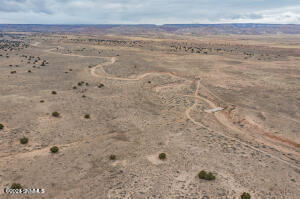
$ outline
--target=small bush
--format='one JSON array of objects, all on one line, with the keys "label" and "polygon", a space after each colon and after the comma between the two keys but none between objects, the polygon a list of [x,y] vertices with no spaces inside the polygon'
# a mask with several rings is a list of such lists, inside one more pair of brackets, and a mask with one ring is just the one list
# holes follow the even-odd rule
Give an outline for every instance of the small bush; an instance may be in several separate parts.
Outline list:
[{"label": "small bush", "polygon": [[28,138],[24,137],[20,139],[20,143],[23,144],[27,144],[28,142]]},{"label": "small bush", "polygon": [[100,88],[104,87],[104,84],[100,83],[98,86],[98,88]]},{"label": "small bush", "polygon": [[203,171],[200,171],[198,175],[200,179],[205,179],[206,173],[206,172],[202,170]]},{"label": "small bush", "polygon": [[0,123],[0,129],[1,131],[4,127],[4,125]]},{"label": "small bush", "polygon": [[50,151],[53,153],[57,153],[59,150],[60,149],[56,146],[54,146],[50,148]]},{"label": "small bush", "polygon": [[199,172],[198,176],[200,179],[209,180],[215,180],[215,176],[210,172],[207,172],[203,170]]},{"label": "small bush", "polygon": [[77,87],[75,86],[73,86],[73,89],[77,89]]},{"label": "small bush", "polygon": [[10,188],[13,189],[22,189],[22,188],[21,184],[17,183],[13,183]]},{"label": "small bush", "polygon": [[249,193],[244,192],[241,196],[241,199],[251,199],[251,197]]},{"label": "small bush", "polygon": [[61,115],[59,113],[55,111],[55,112],[52,113],[52,116],[55,117],[59,117]]},{"label": "small bush", "polygon": [[31,70],[28,70],[28,73],[31,73]]},{"label": "small bush", "polygon": [[210,172],[209,172],[206,177],[205,179],[208,180],[215,180],[215,176]]},{"label": "small bush", "polygon": [[50,92],[55,95],[58,93],[55,91]]},{"label": "small bush", "polygon": [[110,155],[109,158],[111,160],[115,160],[116,159],[116,155]]},{"label": "small bush", "polygon": [[44,103],[44,100],[40,100],[40,103]]},{"label": "small bush", "polygon": [[166,154],[164,153],[160,153],[159,155],[159,159],[164,160],[166,159]]},{"label": "small bush", "polygon": [[84,98],[87,96],[83,95],[81,96]]},{"label": "small bush", "polygon": [[84,117],[86,119],[90,119],[90,115],[89,114],[85,114]]}]

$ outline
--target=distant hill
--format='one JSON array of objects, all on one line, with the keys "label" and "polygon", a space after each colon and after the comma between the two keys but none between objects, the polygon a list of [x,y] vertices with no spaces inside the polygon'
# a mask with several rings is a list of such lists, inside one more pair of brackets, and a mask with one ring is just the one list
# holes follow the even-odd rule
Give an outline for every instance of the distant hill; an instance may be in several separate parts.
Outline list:
[{"label": "distant hill", "polygon": [[116,24],[112,25],[50,25],[28,24],[29,25],[18,24],[0,24],[0,32],[43,32],[47,33],[51,32],[60,33],[109,33],[132,34],[140,34],[163,33],[186,34],[202,35],[205,34],[247,34],[251,35],[270,34],[300,34],[300,25],[292,24],[225,24],[176,24],[154,25],[142,25],[144,24],[136,25],[120,25]]}]

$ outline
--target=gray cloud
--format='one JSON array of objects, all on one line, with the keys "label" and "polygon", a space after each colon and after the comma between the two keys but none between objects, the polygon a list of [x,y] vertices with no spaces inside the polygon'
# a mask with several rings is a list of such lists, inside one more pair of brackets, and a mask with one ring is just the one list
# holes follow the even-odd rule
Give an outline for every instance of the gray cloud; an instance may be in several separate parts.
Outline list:
[{"label": "gray cloud", "polygon": [[114,23],[122,24],[127,23],[153,23],[157,24],[176,23],[221,23],[240,22],[247,23],[251,22],[256,23],[300,23],[300,0],[211,0],[111,0],[16,0],[0,0],[0,23],[50,23],[59,24],[63,23],[76,24],[91,24]]}]

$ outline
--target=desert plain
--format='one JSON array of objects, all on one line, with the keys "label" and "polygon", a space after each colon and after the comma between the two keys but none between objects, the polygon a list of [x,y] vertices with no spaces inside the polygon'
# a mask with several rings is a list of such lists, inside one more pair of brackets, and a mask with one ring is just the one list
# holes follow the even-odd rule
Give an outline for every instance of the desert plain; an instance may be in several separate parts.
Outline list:
[{"label": "desert plain", "polygon": [[[300,35],[227,35],[219,36],[167,35],[67,34],[6,32],[0,36],[0,123],[4,126],[0,131],[0,198],[115,199],[238,199],[244,191],[250,194],[253,199],[298,199],[300,194]],[[44,194],[10,195],[1,191],[17,182],[24,188],[38,188],[46,190]],[[216,177],[210,181],[199,179],[198,173],[203,170],[210,172]],[[49,150],[56,145],[60,151],[53,153]],[[20,138],[28,138],[28,143],[20,144]],[[158,158],[162,152],[167,156],[163,159]]]}]

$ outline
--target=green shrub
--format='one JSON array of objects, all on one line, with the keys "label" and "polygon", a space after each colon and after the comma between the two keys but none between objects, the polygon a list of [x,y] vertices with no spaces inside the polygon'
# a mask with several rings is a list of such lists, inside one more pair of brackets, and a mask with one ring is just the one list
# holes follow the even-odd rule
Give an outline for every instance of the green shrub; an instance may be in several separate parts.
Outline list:
[{"label": "green shrub", "polygon": [[205,181],[206,180],[215,180],[216,177],[210,172],[206,175]]},{"label": "green shrub", "polygon": [[77,87],[75,86],[73,86],[73,89],[77,89]]},{"label": "green shrub", "polygon": [[44,100],[40,100],[40,103],[44,103]]},{"label": "green shrub", "polygon": [[82,98],[85,98],[87,96],[83,95],[82,94]]},{"label": "green shrub", "polygon": [[111,160],[115,160],[116,159],[116,155],[113,155],[113,154],[109,156],[110,161]]},{"label": "green shrub", "polygon": [[50,92],[55,95],[58,93],[55,91]]},{"label": "green shrub", "polygon": [[59,117],[61,115],[59,113],[55,111],[55,112],[52,113],[52,116],[55,117]]},{"label": "green shrub", "polygon": [[50,148],[50,151],[53,153],[57,153],[59,150],[60,149],[56,146],[54,146]]},{"label": "green shrub", "polygon": [[4,127],[4,125],[0,123],[0,129],[1,131]]},{"label": "green shrub", "polygon": [[20,143],[23,144],[27,144],[28,142],[28,138],[26,137],[24,137],[20,139]]},{"label": "green shrub", "polygon": [[104,84],[100,83],[98,86],[98,88],[100,88],[104,87]]},{"label": "green shrub", "polygon": [[21,184],[17,183],[13,183],[10,188],[13,189],[22,189],[22,188]]},{"label": "green shrub", "polygon": [[209,180],[215,180],[216,177],[210,172],[207,172],[203,170],[199,172],[198,176],[200,179]]},{"label": "green shrub", "polygon": [[160,153],[159,155],[159,159],[164,160],[166,159],[166,154],[164,153]]},{"label": "green shrub", "polygon": [[241,196],[241,199],[251,199],[251,197],[249,193],[244,192]]},{"label": "green shrub", "polygon": [[206,173],[207,172],[203,170],[201,171],[200,171],[198,175],[200,179],[205,179]]},{"label": "green shrub", "polygon": [[84,117],[86,119],[90,119],[90,115],[89,114],[85,114]]}]

